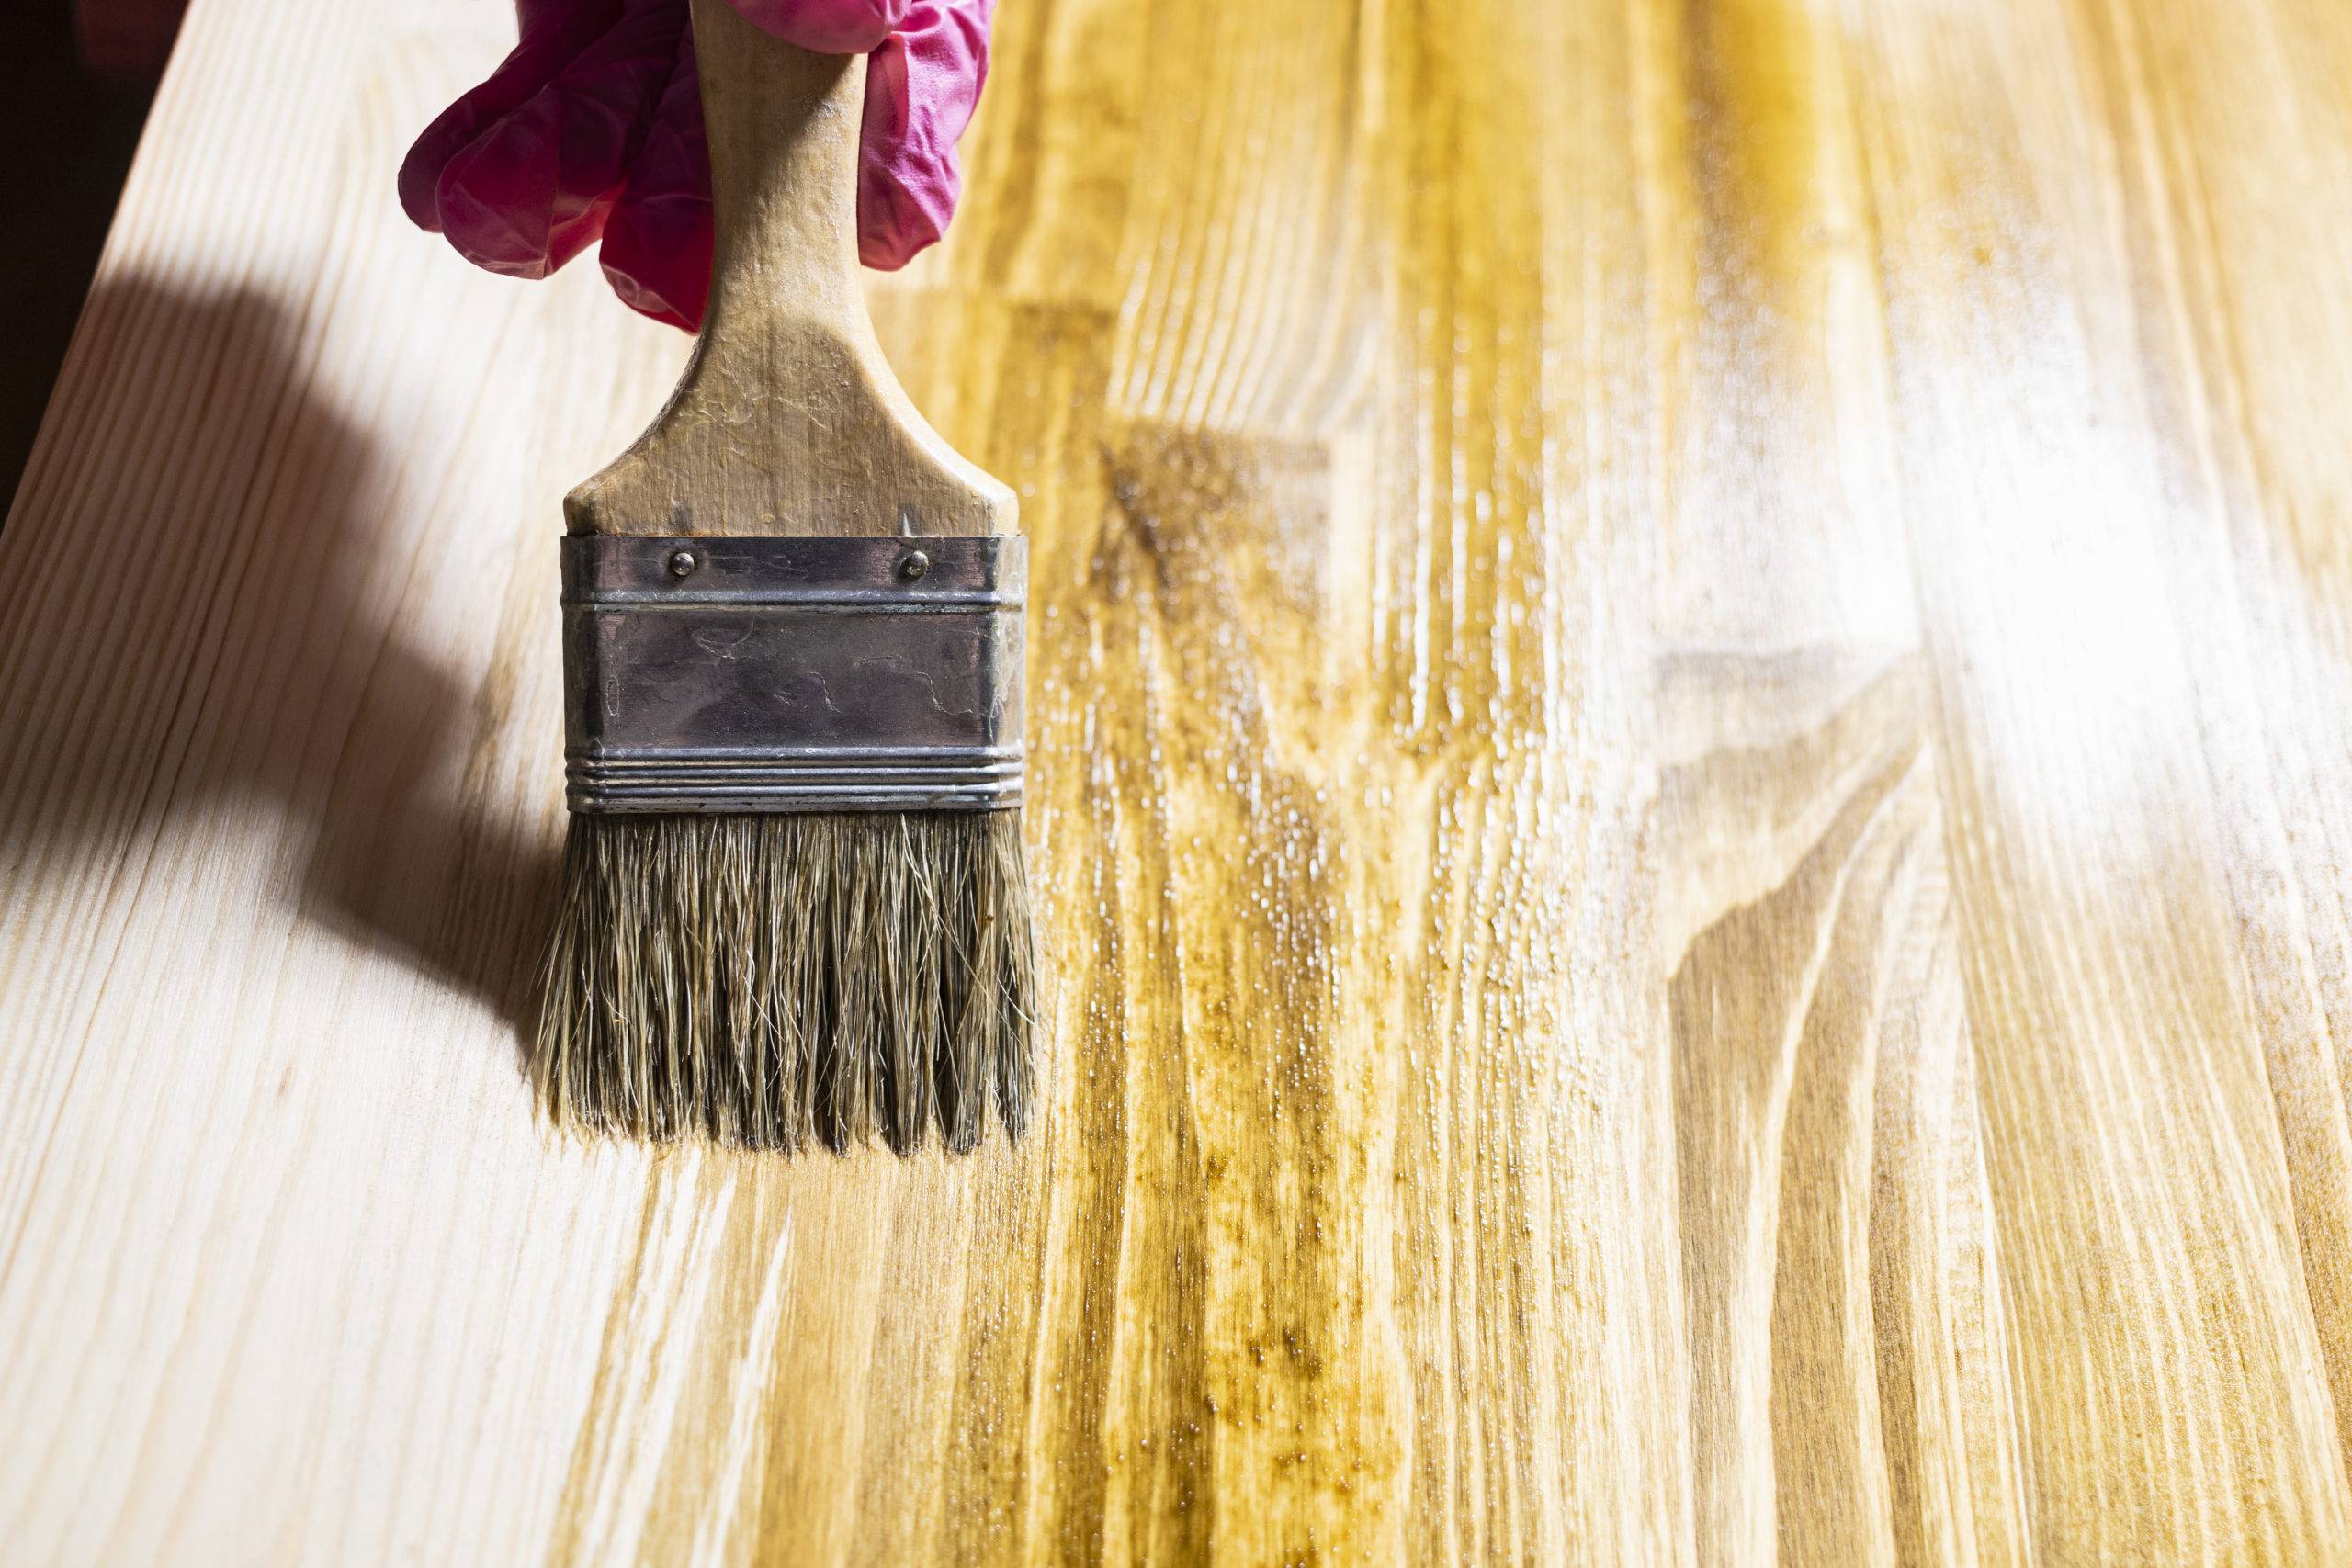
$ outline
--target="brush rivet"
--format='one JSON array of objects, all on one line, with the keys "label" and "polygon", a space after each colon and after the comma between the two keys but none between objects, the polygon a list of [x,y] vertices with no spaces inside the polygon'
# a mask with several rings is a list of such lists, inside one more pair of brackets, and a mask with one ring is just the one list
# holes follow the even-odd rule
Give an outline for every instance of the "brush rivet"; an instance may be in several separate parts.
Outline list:
[{"label": "brush rivet", "polygon": [[930,565],[929,558],[924,552],[918,550],[910,552],[900,559],[898,570],[899,577],[910,581],[920,580],[927,571]]},{"label": "brush rivet", "polygon": [[673,577],[683,579],[695,571],[700,564],[697,557],[692,549],[681,548],[673,552],[668,558],[668,568]]}]

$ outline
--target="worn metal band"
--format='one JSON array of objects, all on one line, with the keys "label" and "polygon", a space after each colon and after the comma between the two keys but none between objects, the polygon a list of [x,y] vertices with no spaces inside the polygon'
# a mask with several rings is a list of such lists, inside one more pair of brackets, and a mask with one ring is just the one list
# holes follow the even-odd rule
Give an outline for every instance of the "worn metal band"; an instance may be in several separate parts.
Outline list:
[{"label": "worn metal band", "polygon": [[695,813],[1001,809],[1021,804],[1025,541],[1016,536],[695,538],[575,536],[562,540],[568,804],[574,812]]}]

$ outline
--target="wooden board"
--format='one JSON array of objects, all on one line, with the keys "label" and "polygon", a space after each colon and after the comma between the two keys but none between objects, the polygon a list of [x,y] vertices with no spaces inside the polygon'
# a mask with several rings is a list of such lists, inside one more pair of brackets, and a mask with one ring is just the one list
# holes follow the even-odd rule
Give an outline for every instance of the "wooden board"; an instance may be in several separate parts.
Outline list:
[{"label": "wooden board", "polygon": [[1012,1],[949,243],[873,292],[886,342],[942,432],[1018,488],[1034,549],[1032,838],[1053,931],[1053,1090],[1040,1135],[977,1158],[766,1160],[570,1144],[534,1122],[517,1057],[559,826],[555,503],[658,407],[685,344],[620,312],[584,268],[547,288],[476,276],[400,220],[390,179],[404,138],[503,47],[493,0],[198,0],[32,467],[0,540],[0,1540],[24,1563],[2350,1561],[2352,848],[2352,14],[2335,0]]}]

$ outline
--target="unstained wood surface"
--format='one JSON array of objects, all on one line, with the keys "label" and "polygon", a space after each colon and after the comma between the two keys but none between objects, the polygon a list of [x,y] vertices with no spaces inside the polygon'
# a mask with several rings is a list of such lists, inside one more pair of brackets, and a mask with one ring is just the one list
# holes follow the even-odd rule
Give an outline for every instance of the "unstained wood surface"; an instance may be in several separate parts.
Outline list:
[{"label": "unstained wood surface", "polygon": [[0,555],[0,1559],[44,1563],[2120,1562],[2352,1562],[2352,8],[2323,0],[1007,0],[956,231],[872,297],[895,363],[940,430],[1017,490],[1033,547],[1031,841],[1052,935],[1051,1090],[1041,1133],[976,1157],[763,1159],[571,1143],[535,1122],[519,1060],[559,831],[558,502],[656,410],[687,345],[613,305],[585,265],[549,287],[479,276],[401,220],[390,181],[404,140],[503,48],[512,12],[495,0],[198,0]]}]

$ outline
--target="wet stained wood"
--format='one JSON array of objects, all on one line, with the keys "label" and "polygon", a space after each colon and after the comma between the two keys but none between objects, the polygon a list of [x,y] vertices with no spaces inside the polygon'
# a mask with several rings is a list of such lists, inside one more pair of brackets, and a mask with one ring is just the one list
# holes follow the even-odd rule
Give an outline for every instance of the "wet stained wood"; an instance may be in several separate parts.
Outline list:
[{"label": "wet stained wood", "polygon": [[658,407],[685,344],[620,312],[585,270],[537,288],[475,276],[399,220],[390,178],[405,135],[502,48],[503,7],[452,0],[198,0],[1,551],[0,1509],[13,1556],[38,1562],[2336,1562],[2352,1558],[2344,1400],[2352,1373],[2352,1144],[2343,1041],[2352,1030],[2352,26],[2333,0],[1780,0],[1009,3],[957,231],[870,295],[896,366],[942,433],[1017,489],[1034,555],[1031,840],[1052,935],[1052,1100],[1036,1137],[971,1159],[765,1159],[566,1143],[533,1122],[517,1043],[559,834],[556,502]]}]

